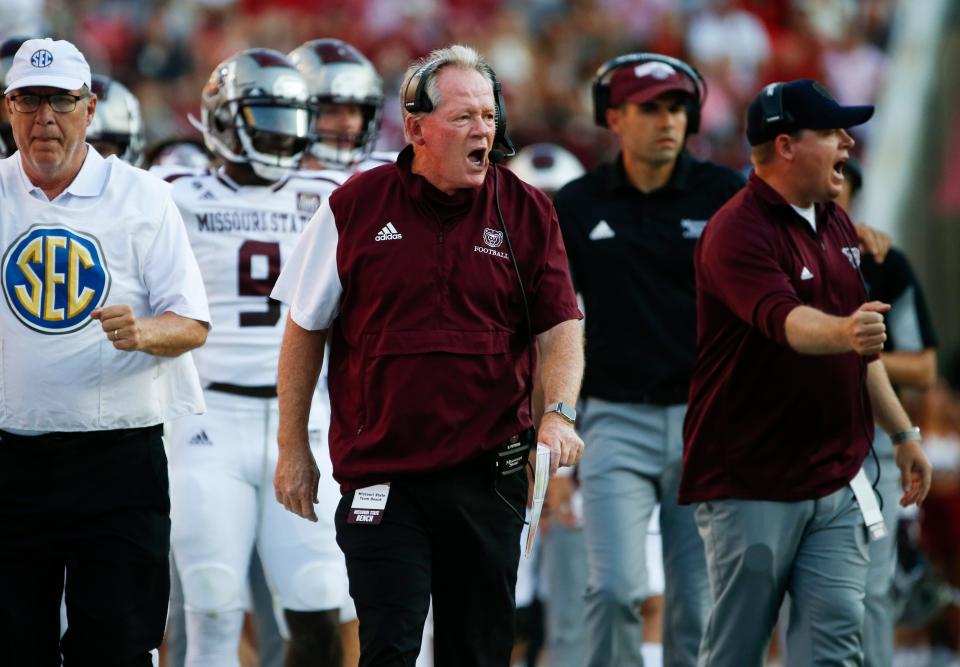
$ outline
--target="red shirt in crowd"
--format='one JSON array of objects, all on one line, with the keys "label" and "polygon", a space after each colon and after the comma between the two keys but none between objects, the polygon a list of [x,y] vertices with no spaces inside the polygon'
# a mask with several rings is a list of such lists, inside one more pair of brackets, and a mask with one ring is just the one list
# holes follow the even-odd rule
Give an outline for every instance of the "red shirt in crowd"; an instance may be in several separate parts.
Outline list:
[{"label": "red shirt in crowd", "polygon": [[855,265],[859,260],[856,232],[844,211],[833,203],[816,204],[817,231],[770,186],[753,173],[747,185],[711,218],[695,251],[697,299],[697,355],[684,430],[684,463],[679,495],[682,503],[728,498],[792,501],[821,498],[848,483],[860,468],[873,436],[873,420],[865,384],[866,364],[874,358],[848,353],[816,356],[800,354],[788,345],[785,333],[786,316],[797,306],[806,305],[836,316],[850,316],[867,298]]},{"label": "red shirt in crowd", "polygon": [[[307,330],[330,329],[329,389],[332,414],[329,441],[334,474],[344,492],[399,475],[448,468],[498,446],[533,423],[527,405],[529,362],[525,317],[518,282],[495,211],[492,166],[480,190],[462,190],[449,197],[409,170],[413,152],[408,146],[394,163],[356,175],[335,191],[314,217],[278,280],[273,296],[290,303],[292,319]],[[561,323],[580,318],[556,214],[548,197],[499,166],[499,200],[526,290],[534,335]]]}]

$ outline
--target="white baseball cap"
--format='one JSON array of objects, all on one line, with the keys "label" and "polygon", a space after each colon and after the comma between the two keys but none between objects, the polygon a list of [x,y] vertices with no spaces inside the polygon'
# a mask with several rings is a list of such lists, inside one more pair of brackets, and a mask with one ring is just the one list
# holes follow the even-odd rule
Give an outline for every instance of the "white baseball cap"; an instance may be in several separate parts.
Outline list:
[{"label": "white baseball cap", "polygon": [[44,38],[29,40],[23,43],[15,55],[6,79],[8,84],[4,94],[8,94],[17,89],[33,86],[43,86],[71,90],[79,89],[84,85],[91,87],[91,70],[82,53],[69,41]]}]

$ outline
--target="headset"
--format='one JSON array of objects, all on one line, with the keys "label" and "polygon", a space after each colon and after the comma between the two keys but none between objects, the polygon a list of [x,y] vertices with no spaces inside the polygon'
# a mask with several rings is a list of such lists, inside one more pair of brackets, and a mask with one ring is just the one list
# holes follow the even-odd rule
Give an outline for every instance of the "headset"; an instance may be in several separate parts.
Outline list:
[{"label": "headset", "polygon": [[784,111],[783,104],[783,93],[784,83],[779,82],[767,85],[764,89],[760,97],[760,102],[762,117],[762,122],[764,126],[768,126],[776,124],[787,123],[794,121],[792,115]]},{"label": "headset", "polygon": [[673,68],[688,78],[693,84],[692,103],[687,106],[687,134],[694,134],[699,130],[702,106],[707,96],[708,90],[706,80],[694,67],[679,59],[657,53],[635,53],[622,55],[607,61],[597,71],[592,86],[595,120],[596,125],[607,128],[606,111],[610,105],[610,82],[615,71],[624,66],[641,64],[649,62],[660,62]]},{"label": "headset", "polygon": [[[507,134],[507,115],[502,93],[502,89],[493,69],[487,63],[482,63],[480,67],[492,82],[495,108],[495,135],[489,157],[492,162],[501,164],[506,158],[516,156],[516,148]],[[450,63],[450,61],[437,59],[427,62],[412,75],[403,90],[404,109],[409,113],[427,113],[433,111],[434,106],[427,93],[427,85],[439,67]]]}]

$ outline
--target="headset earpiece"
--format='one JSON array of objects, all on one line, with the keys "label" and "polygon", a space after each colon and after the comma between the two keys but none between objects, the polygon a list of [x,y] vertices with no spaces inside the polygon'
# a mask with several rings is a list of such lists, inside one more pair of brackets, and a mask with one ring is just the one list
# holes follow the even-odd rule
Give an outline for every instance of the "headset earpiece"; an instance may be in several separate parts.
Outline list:
[{"label": "headset earpiece", "polygon": [[765,126],[781,123],[788,122],[792,120],[789,114],[784,112],[783,105],[783,83],[779,82],[766,85],[760,99],[762,117],[762,121]]},{"label": "headset earpiece", "polygon": [[493,147],[489,154],[491,161],[498,163],[502,162],[507,158],[516,155],[516,150],[511,140],[507,134],[507,114],[502,92],[501,85],[492,69],[488,68],[493,82],[493,88],[495,108],[495,134],[493,142]]},{"label": "headset earpiece", "polygon": [[621,67],[638,65],[648,62],[658,62],[668,65],[678,71],[692,82],[694,90],[692,104],[688,106],[687,121],[687,134],[694,134],[699,130],[701,110],[708,91],[705,79],[694,67],[679,59],[655,53],[635,53],[618,56],[606,62],[599,67],[592,86],[594,109],[594,119],[597,126],[608,127],[606,112],[610,105],[610,83],[615,71]]},{"label": "headset earpiece", "polygon": [[405,110],[410,113],[427,113],[433,110],[433,104],[426,92],[426,84],[440,63],[435,60],[426,63],[412,76],[405,87],[403,96]]}]

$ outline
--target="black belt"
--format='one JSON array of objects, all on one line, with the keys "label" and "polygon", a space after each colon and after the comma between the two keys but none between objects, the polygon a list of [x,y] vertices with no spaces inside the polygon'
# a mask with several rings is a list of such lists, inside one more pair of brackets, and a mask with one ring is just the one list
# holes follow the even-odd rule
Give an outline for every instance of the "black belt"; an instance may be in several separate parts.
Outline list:
[{"label": "black belt", "polygon": [[225,383],[210,383],[206,388],[210,390],[233,394],[242,396],[260,398],[276,398],[278,394],[276,385],[259,386],[244,386]]},{"label": "black belt", "polygon": [[155,429],[162,429],[162,424],[150,426],[104,430],[80,431],[60,431],[48,432],[36,435],[22,435],[0,430],[0,441],[5,441],[13,443],[62,442],[68,442],[88,438],[109,438],[118,440],[149,431]]},{"label": "black belt", "polygon": [[644,394],[640,397],[638,402],[661,406],[667,406],[681,404],[686,404],[688,401],[689,388],[686,386],[664,386],[655,388]]}]

